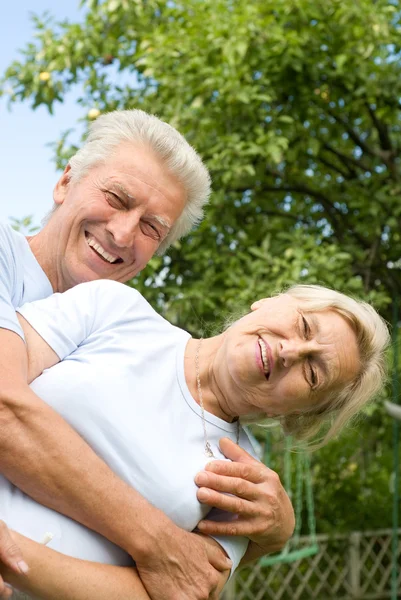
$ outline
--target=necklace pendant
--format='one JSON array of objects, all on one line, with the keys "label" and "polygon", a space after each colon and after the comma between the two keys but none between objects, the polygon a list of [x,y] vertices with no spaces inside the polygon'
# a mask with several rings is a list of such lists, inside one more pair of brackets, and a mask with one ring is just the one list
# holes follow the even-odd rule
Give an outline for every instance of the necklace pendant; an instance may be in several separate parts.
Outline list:
[{"label": "necklace pendant", "polygon": [[206,442],[205,447],[205,454],[207,457],[214,458],[214,455],[209,443],[210,442]]}]

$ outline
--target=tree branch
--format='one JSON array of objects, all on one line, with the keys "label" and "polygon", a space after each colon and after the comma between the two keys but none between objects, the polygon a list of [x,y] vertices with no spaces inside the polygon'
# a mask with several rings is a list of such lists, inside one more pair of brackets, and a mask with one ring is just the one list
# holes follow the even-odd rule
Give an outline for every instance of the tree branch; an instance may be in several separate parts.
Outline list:
[{"label": "tree branch", "polygon": [[365,105],[373,123],[378,133],[381,149],[380,155],[388,168],[394,180],[398,180],[398,172],[394,161],[395,155],[395,151],[390,136],[388,126],[379,119],[370,104],[366,102]]},{"label": "tree branch", "polygon": [[375,112],[371,106],[367,101],[365,105],[367,109],[373,123],[378,133],[381,146],[382,150],[388,152],[393,153],[393,146],[389,134],[388,128],[386,124],[379,120]]},{"label": "tree branch", "polygon": [[333,221],[331,224],[336,231],[339,239],[343,237],[342,233],[345,228],[340,226],[339,215],[342,216],[330,200],[321,192],[310,187],[303,183],[294,184],[290,182],[290,184],[279,186],[274,186],[264,185],[262,190],[267,192],[271,191],[278,192],[291,192],[305,194],[319,201]]},{"label": "tree branch", "polygon": [[[270,192],[270,191],[279,192],[291,192],[304,194],[318,200],[322,205],[330,218],[329,221],[339,242],[344,241],[346,230],[344,223],[344,215],[336,208],[331,200],[325,195],[321,191],[315,190],[304,183],[293,184],[292,183],[280,186],[275,186],[263,185],[263,191]],[[353,230],[352,234],[354,239],[357,239],[363,248],[369,248],[367,240],[363,238],[360,234]]]},{"label": "tree branch", "polygon": [[339,175],[345,179],[353,179],[357,177],[357,176],[356,172],[348,168],[348,172],[343,171],[341,168],[334,164],[330,162],[330,161],[320,154],[320,155],[314,158],[319,161],[325,165],[325,166],[339,174]]},{"label": "tree branch", "polygon": [[360,149],[367,154],[373,157],[379,157],[383,159],[380,152],[369,146],[351,126],[347,120],[343,117],[339,115],[333,110],[329,107],[326,108],[328,112],[336,121],[342,125],[349,136]]},{"label": "tree branch", "polygon": [[344,154],[338,150],[332,147],[326,142],[322,142],[322,146],[329,152],[333,154],[338,157],[341,162],[351,171],[349,172],[355,172],[348,166],[351,164],[364,172],[373,170],[365,162],[359,159],[354,158]]}]

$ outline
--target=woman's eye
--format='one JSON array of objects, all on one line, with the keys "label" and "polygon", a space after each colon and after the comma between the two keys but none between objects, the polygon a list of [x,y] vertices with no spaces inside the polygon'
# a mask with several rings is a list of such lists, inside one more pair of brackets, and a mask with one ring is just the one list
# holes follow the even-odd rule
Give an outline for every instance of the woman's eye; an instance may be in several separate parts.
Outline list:
[{"label": "woman's eye", "polygon": [[310,339],[311,333],[311,329],[307,320],[302,316],[303,327],[303,331],[304,335],[307,340]]},{"label": "woman's eye", "polygon": [[312,365],[309,365],[310,371],[310,380],[313,388],[318,382],[317,374],[316,372]]}]

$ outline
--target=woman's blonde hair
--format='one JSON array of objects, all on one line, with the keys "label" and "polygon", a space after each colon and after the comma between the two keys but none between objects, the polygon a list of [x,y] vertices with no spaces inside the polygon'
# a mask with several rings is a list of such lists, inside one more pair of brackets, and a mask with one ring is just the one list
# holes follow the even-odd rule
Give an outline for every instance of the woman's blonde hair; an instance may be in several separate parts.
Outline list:
[{"label": "woman's blonde hair", "polygon": [[[342,389],[328,392],[323,404],[302,413],[278,417],[285,433],[300,441],[307,441],[311,449],[320,448],[334,438],[350,421],[381,389],[385,381],[386,369],[385,351],[389,344],[390,337],[387,325],[374,308],[367,303],[350,297],[342,293],[317,285],[295,285],[283,292],[298,300],[304,312],[332,310],[345,319],[355,333],[359,350],[360,368],[357,377]],[[326,432],[318,438],[324,425],[326,425]],[[257,422],[255,417],[247,421]]]},{"label": "woman's blonde hair", "polygon": [[328,423],[328,429],[320,440],[313,447],[321,447],[335,437],[345,426],[381,389],[385,381],[386,369],[385,351],[389,344],[390,337],[387,325],[373,307],[367,303],[350,297],[339,292],[318,285],[297,285],[289,288],[286,293],[299,301],[306,312],[330,310],[337,313],[346,320],[355,333],[359,351],[360,367],[357,377],[342,389],[328,392],[324,404],[300,414],[295,414],[282,417],[281,422],[285,432],[300,440],[315,440],[323,425]]}]

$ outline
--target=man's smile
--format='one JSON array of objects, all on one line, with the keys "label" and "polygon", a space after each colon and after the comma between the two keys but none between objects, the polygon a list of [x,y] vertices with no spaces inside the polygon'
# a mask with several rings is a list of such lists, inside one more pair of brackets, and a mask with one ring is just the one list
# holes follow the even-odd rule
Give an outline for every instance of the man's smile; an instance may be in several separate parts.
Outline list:
[{"label": "man's smile", "polygon": [[100,244],[98,240],[93,237],[92,235],[85,231],[85,236],[88,244],[91,249],[99,256],[104,260],[110,264],[120,263],[124,262],[120,256],[112,254],[108,251]]}]

